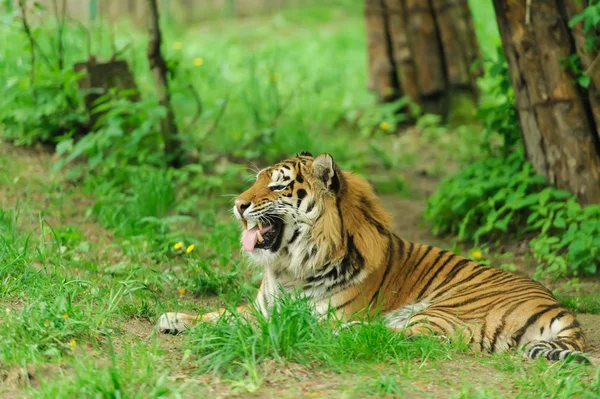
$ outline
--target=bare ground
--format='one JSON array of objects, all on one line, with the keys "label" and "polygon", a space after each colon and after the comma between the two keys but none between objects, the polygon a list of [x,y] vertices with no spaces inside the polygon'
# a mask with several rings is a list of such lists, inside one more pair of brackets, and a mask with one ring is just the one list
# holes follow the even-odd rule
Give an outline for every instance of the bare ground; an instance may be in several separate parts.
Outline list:
[{"label": "bare ground", "polygon": [[[357,367],[357,371],[340,373],[317,368],[311,369],[293,364],[283,367],[275,362],[263,365],[264,379],[259,390],[253,391],[252,383],[225,383],[218,377],[207,375],[198,375],[189,363],[182,363],[182,336],[155,335],[153,324],[143,319],[131,319],[121,325],[125,340],[147,342],[157,338],[165,352],[164,361],[172,367],[171,382],[189,385],[186,396],[281,398],[295,397],[318,398],[361,397],[370,395],[361,388],[369,385],[377,375],[396,375],[396,366],[374,366],[364,373]],[[47,185],[58,184],[71,191],[72,187],[49,173],[52,162],[50,155],[42,150],[31,151],[17,148],[0,143],[0,157],[10,161],[0,166],[12,168],[15,177],[13,188],[0,192],[0,203],[4,206],[16,206],[21,195],[33,196],[31,203],[39,204],[38,208],[28,210],[29,216],[26,223],[34,223],[38,213],[47,214],[54,223],[68,223],[77,226],[86,232],[87,239],[99,243],[99,247],[111,248],[106,256],[116,262],[123,256],[114,248],[112,235],[96,223],[81,217],[92,203],[91,199],[73,190],[72,200],[58,216],[53,210],[57,202],[56,194],[44,189]],[[508,381],[480,355],[458,355],[451,360],[419,365],[420,377],[413,381],[403,381],[400,374],[396,379],[406,396],[412,398],[428,397],[445,398],[465,390],[465,380],[472,389],[492,388],[508,396],[514,396],[515,392]],[[408,198],[391,195],[381,196],[384,205],[394,217],[394,231],[406,239],[447,248],[452,248],[452,240],[435,237],[423,223],[421,215],[425,208],[427,196],[435,190],[437,179],[417,173],[407,177],[412,196]],[[26,384],[36,385],[40,379],[54,378],[69,371],[63,367],[49,364],[24,368],[0,369],[0,391],[4,397],[23,397],[22,386]],[[579,319],[586,333],[590,357],[596,365],[600,364],[600,315],[580,314]],[[38,186],[35,190],[22,190],[17,187]],[[524,271],[531,271],[527,261],[522,261]],[[101,363],[101,353],[96,353]]]}]

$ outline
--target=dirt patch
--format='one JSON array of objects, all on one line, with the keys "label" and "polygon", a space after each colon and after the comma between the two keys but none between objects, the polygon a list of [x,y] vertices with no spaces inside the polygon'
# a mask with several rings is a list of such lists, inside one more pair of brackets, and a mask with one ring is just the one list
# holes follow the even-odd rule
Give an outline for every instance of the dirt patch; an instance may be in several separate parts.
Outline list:
[{"label": "dirt patch", "polygon": [[5,399],[24,398],[24,394],[23,389],[27,387],[38,388],[42,380],[46,380],[66,371],[65,368],[55,364],[27,364],[27,367],[15,367],[8,369],[0,369],[0,397]]},{"label": "dirt patch", "polygon": [[586,339],[587,349],[586,351],[590,359],[596,365],[600,365],[600,315],[588,314],[578,314],[577,318],[583,328]]},{"label": "dirt patch", "polygon": [[51,229],[68,226],[74,228],[83,234],[83,241],[94,244],[95,250],[89,253],[78,252],[78,256],[90,258],[100,255],[100,259],[116,263],[125,259],[121,250],[114,244],[114,236],[100,225],[87,217],[90,208],[94,202],[93,198],[84,194],[65,179],[64,174],[51,172],[54,161],[52,156],[44,147],[26,148],[18,147],[0,141],[0,159],[4,160],[0,165],[0,206],[9,209],[16,209],[19,215],[18,230],[25,232],[33,232],[32,238],[36,239],[40,234],[40,215],[45,223],[46,232],[45,237],[38,237],[46,242],[53,242],[55,238]]}]

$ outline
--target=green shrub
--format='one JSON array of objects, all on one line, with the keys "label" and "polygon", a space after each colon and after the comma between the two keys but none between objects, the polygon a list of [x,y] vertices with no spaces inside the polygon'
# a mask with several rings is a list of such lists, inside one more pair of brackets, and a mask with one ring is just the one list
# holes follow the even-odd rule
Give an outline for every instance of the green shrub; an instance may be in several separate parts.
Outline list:
[{"label": "green shrub", "polygon": [[445,178],[440,184],[437,191],[429,198],[425,216],[432,224],[434,234],[457,234],[460,239],[477,241],[483,237],[487,238],[494,233],[514,233],[528,218],[527,208],[537,200],[536,193],[544,186],[544,179],[536,175],[531,165],[524,161],[522,149],[505,158],[495,157],[483,159],[468,166],[455,175]]},{"label": "green shrub", "polygon": [[157,166],[164,166],[164,159],[162,152],[162,136],[159,129],[159,120],[167,114],[165,108],[160,106],[153,100],[134,102],[129,100],[127,92],[117,93],[111,92],[98,100],[94,109],[94,113],[102,113],[93,129],[77,141],[72,138],[65,138],[57,145],[57,153],[63,157],[54,167],[58,168],[83,156],[87,161],[88,170],[95,170],[103,174],[108,174],[117,169],[132,165],[149,164]]},{"label": "green shrub", "polygon": [[487,240],[502,237],[533,238],[530,242],[534,257],[542,263],[538,271],[559,275],[593,275],[600,264],[600,205],[590,205],[585,208],[578,204],[575,196],[565,191],[545,186],[545,180],[535,174],[531,165],[523,160],[523,151],[519,150],[505,158],[494,157],[481,160],[442,181],[437,191],[429,198],[425,217],[431,222],[435,234],[455,234],[462,240],[479,242],[483,239]]},{"label": "green shrub", "polygon": [[55,144],[62,136],[68,137],[80,132],[87,119],[77,87],[78,74],[72,71],[53,71],[43,70],[37,74],[35,85],[32,86],[29,76],[25,75],[9,77],[0,92],[0,127],[3,127],[2,136],[18,145],[30,145],[38,142]]},{"label": "green shrub", "polygon": [[533,254],[540,264],[536,275],[549,274],[554,276],[595,274],[600,263],[600,205],[590,205],[584,208],[578,204],[575,196],[565,191],[547,186],[545,179],[537,175],[531,164],[525,160],[523,152],[513,94],[510,86],[506,62],[501,56],[495,61],[488,63],[486,81],[489,86],[489,93],[495,94],[498,98],[487,98],[478,113],[485,128],[482,150],[483,158],[467,166],[456,174],[445,178],[440,184],[437,191],[429,198],[425,216],[431,223],[435,234],[456,234],[459,239],[476,242],[504,237],[533,238],[530,242]]},{"label": "green shrub", "polygon": [[[571,196],[567,201],[550,201],[545,205],[535,207],[528,220],[536,228],[541,228],[540,234],[530,242],[534,255],[544,266],[543,270],[558,275],[595,275],[600,265],[600,205],[590,205],[584,208],[577,202],[575,197]],[[542,194],[557,191],[548,187]]]}]

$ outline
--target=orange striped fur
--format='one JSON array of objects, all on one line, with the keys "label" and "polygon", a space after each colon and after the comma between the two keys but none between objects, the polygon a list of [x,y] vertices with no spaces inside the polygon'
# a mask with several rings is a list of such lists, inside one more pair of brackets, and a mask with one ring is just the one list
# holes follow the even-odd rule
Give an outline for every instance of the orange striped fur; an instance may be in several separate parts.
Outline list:
[{"label": "orange striped fur", "polygon": [[[267,315],[281,290],[295,292],[299,290],[313,302],[318,312],[326,313],[332,306],[340,318],[347,321],[366,312],[381,311],[389,327],[409,335],[418,334],[463,335],[476,350],[495,352],[522,347],[526,357],[556,360],[584,352],[584,335],[573,314],[557,302],[549,290],[529,278],[486,266],[438,248],[406,241],[391,232],[391,217],[385,211],[368,183],[352,173],[341,171],[327,154],[314,157],[306,152],[259,172],[255,185],[237,198],[233,214],[245,223],[260,221],[273,224],[272,233],[248,255],[266,270],[254,305]],[[169,313],[162,316],[158,326],[161,331],[180,331],[200,318],[182,314]],[[202,316],[205,321],[219,316],[221,311]]]}]

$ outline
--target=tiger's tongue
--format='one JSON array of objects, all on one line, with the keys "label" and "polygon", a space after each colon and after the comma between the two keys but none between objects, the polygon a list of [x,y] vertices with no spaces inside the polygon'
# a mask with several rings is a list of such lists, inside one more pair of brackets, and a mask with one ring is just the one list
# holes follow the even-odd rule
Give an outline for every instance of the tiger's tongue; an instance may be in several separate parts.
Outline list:
[{"label": "tiger's tongue", "polygon": [[[253,251],[258,239],[258,226],[256,226],[249,230],[244,231],[242,238],[242,242],[244,250],[251,252]],[[271,225],[265,226],[260,230],[261,235],[267,232],[271,229]]]}]

